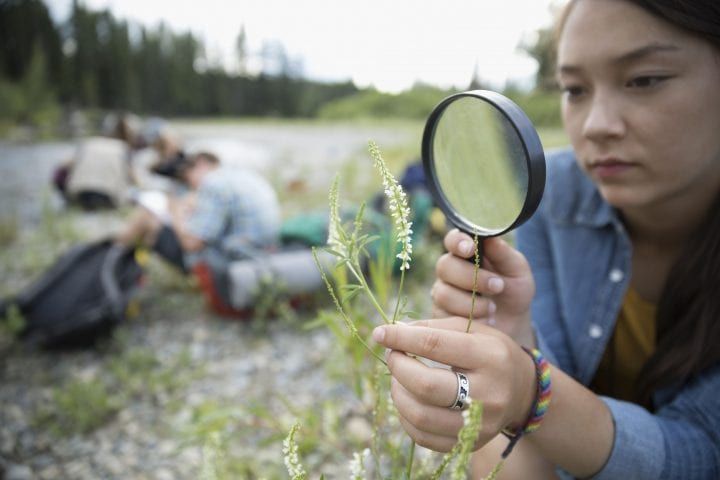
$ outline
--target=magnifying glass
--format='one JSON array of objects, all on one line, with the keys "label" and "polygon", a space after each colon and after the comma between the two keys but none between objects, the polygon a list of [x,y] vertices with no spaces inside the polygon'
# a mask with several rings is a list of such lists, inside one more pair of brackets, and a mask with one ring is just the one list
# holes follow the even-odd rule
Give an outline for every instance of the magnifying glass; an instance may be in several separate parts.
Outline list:
[{"label": "magnifying glass", "polygon": [[522,224],[534,213],[542,197],[545,183],[545,157],[538,135],[527,115],[512,101],[499,93],[482,90],[475,90],[451,95],[440,102],[431,113],[426,123],[422,143],[422,159],[428,186],[435,201],[453,225],[472,236],[478,235],[478,255],[482,259],[482,239],[503,234]]}]

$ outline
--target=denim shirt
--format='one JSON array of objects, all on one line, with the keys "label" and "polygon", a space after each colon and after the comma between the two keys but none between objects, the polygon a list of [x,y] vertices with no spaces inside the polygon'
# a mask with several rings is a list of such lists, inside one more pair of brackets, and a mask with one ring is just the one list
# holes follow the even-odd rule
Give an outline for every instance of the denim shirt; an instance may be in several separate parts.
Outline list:
[{"label": "denim shirt", "polygon": [[[571,151],[565,150],[547,154],[547,181],[544,196],[538,211],[517,233],[517,245],[530,262],[538,290],[532,305],[532,317],[539,348],[553,364],[586,386],[591,382],[613,331],[631,275],[631,242],[615,210],[605,202],[592,182],[579,168]],[[653,397],[656,408],[654,414],[636,404],[605,397],[601,397],[611,411],[615,426],[614,444],[608,461],[593,478],[645,480],[672,479],[720,479],[720,366],[714,366],[686,384],[657,391]]]}]

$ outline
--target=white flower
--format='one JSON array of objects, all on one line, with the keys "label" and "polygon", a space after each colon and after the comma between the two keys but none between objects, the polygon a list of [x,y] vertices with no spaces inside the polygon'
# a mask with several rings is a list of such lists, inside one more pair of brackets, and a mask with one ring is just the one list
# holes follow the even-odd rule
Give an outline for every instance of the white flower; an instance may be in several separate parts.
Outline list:
[{"label": "white flower", "polygon": [[283,442],[283,447],[282,451],[284,456],[284,462],[288,472],[292,480],[302,480],[306,478],[306,473],[300,462],[298,454],[298,447],[294,440],[294,436],[299,428],[299,424],[296,423],[291,429],[288,435]]},{"label": "white flower", "polygon": [[330,213],[328,229],[328,238],[327,243],[332,249],[343,256],[347,256],[347,245],[342,241],[341,234],[342,227],[339,212],[338,185],[339,178],[336,176],[330,189],[329,194],[329,199]]},{"label": "white flower", "polygon": [[350,476],[350,480],[365,480],[366,471],[365,470],[365,459],[370,455],[370,450],[367,448],[360,453],[356,452],[353,455],[353,459],[349,462]]},{"label": "white flower", "polygon": [[407,196],[402,187],[388,169],[375,142],[369,142],[369,150],[374,162],[374,166],[379,170],[382,180],[385,194],[388,199],[389,209],[396,231],[396,239],[401,245],[401,251],[397,256],[401,261],[400,270],[406,270],[410,268],[411,255],[412,251],[411,236],[413,232],[411,228],[412,224],[409,220],[410,214],[410,210],[408,205]]}]

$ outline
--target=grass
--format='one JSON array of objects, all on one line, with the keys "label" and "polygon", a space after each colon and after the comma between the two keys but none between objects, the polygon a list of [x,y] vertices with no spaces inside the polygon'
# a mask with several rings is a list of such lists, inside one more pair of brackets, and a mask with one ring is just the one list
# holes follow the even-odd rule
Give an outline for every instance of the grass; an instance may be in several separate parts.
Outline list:
[{"label": "grass", "polygon": [[109,387],[100,379],[93,379],[89,380],[77,379],[70,382],[63,387],[58,387],[53,389],[49,404],[42,407],[36,414],[34,421],[35,426],[49,431],[55,435],[60,437],[78,433],[82,434],[90,432],[101,426],[123,407],[120,398],[110,392]]},{"label": "grass", "polygon": [[132,346],[125,332],[121,329],[116,334],[107,348],[109,352],[100,362],[99,366],[89,378],[69,378],[64,385],[52,388],[50,399],[35,411],[34,426],[52,433],[57,437],[88,433],[107,424],[119,412],[133,402],[147,402],[178,407],[182,402],[173,402],[173,397],[184,389],[193,380],[202,375],[202,368],[193,365],[187,348],[162,361],[159,352],[140,346]]},{"label": "grass", "polygon": [[569,140],[565,131],[562,127],[543,127],[538,129],[539,136],[544,149],[550,149],[562,147],[569,145]]},{"label": "grass", "polygon": [[6,247],[13,243],[18,238],[19,232],[19,223],[16,215],[0,217],[0,247]]}]

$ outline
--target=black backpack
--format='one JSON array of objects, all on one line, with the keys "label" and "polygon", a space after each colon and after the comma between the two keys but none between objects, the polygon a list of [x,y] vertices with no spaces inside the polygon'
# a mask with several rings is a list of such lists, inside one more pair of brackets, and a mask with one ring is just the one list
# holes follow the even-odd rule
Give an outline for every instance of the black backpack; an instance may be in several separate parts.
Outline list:
[{"label": "black backpack", "polygon": [[108,334],[125,319],[128,303],[137,290],[143,271],[136,259],[134,250],[115,245],[109,239],[98,242],[76,246],[61,256],[36,282],[14,297],[0,302],[0,317],[4,317],[13,305],[18,309],[24,320],[20,338],[31,344],[49,348],[90,346],[98,339]]}]

